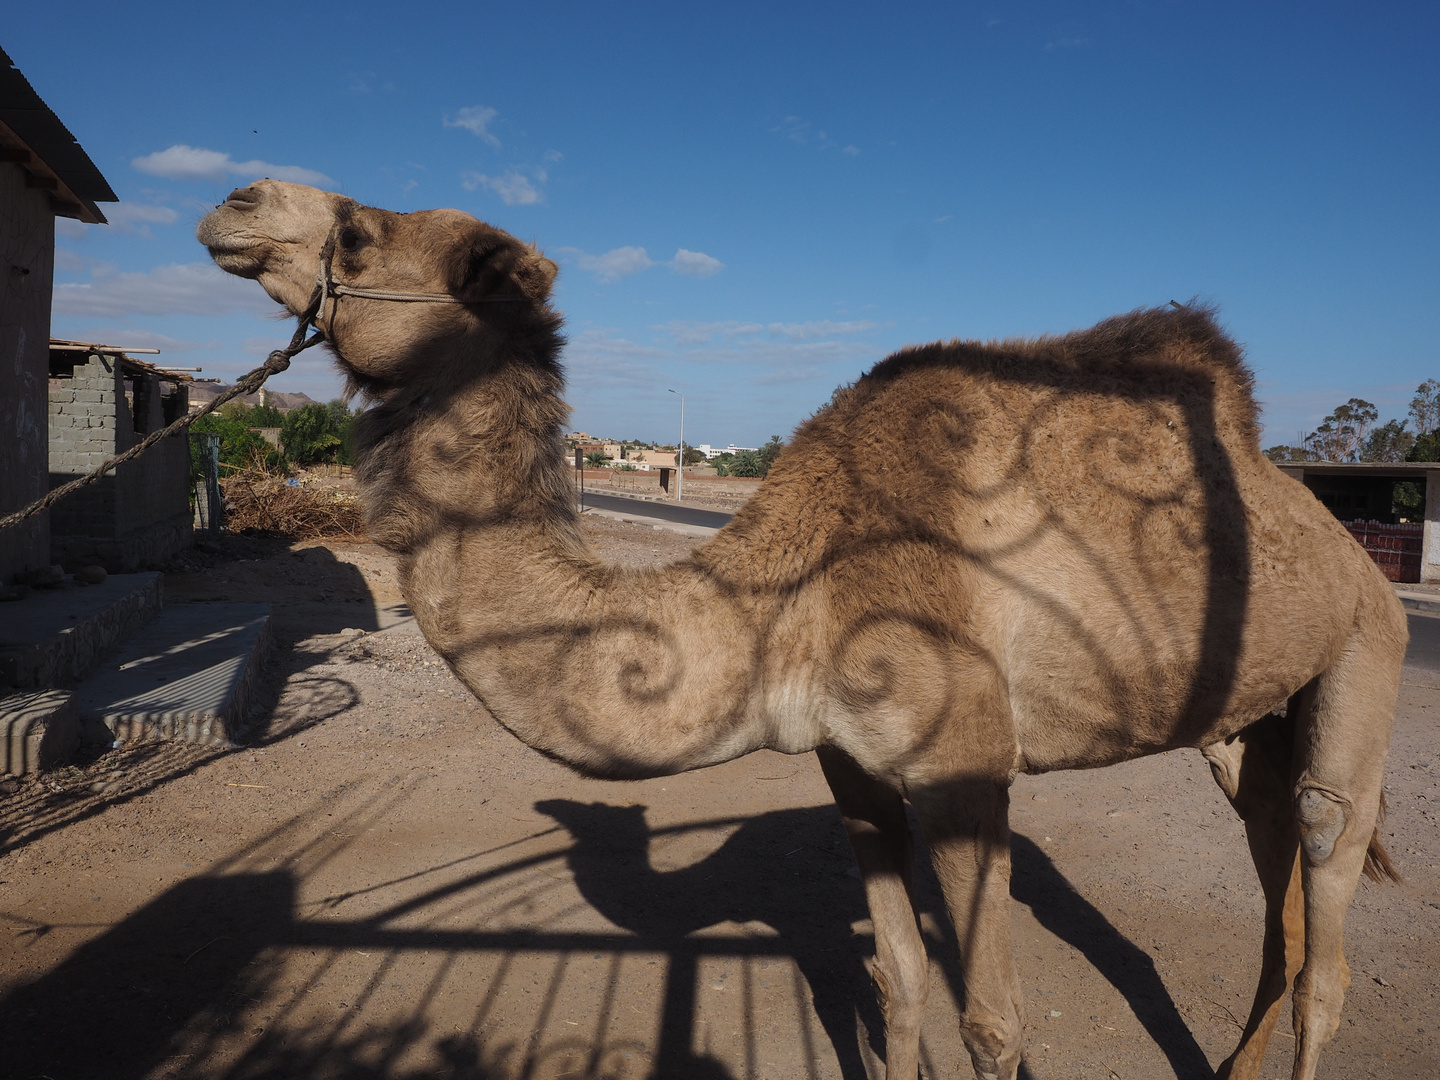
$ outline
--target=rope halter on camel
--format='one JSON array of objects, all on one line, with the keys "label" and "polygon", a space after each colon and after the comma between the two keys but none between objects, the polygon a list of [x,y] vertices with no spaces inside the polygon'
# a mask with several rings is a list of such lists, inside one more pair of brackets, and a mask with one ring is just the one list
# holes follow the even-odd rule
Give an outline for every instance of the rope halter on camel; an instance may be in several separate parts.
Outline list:
[{"label": "rope halter on camel", "polygon": [[[387,289],[362,289],[336,282],[333,275],[333,260],[338,224],[330,232],[320,253],[321,271],[306,308],[299,317],[299,324],[288,347],[270,353],[263,365],[242,377],[235,386],[192,413],[151,434],[130,450],[107,460],[91,472],[50,491],[47,495],[25,507],[0,519],[0,531],[11,528],[143,453],[163,439],[181,431],[236,397],[255,393],[269,377],[287,369],[292,358],[303,350],[330,338],[321,327],[326,299],[332,301],[328,325],[333,329],[339,298],[348,297],[389,301],[461,304],[518,302],[524,297],[502,296],[463,299],[452,295]],[[304,337],[312,325],[317,329],[309,338]]]}]

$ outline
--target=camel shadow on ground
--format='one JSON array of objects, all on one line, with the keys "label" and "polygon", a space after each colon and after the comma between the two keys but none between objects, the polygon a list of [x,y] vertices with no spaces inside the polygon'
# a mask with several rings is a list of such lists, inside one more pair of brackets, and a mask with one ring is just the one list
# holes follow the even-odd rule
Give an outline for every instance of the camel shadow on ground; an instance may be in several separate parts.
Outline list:
[{"label": "camel shadow on ground", "polygon": [[[566,859],[578,889],[591,905],[614,924],[643,937],[671,942],[672,965],[688,935],[721,923],[763,923],[777,933],[783,953],[791,956],[811,989],[814,1008],[847,1080],[863,1080],[867,1073],[858,1051],[856,1019],[869,1034],[871,1050],[884,1059],[883,1025],[865,964],[873,943],[851,932],[851,924],[868,916],[860,883],[849,874],[848,847],[835,810],[831,806],[771,812],[746,821],[706,858],[681,869],[658,873],[652,866],[645,808],[547,799],[535,808],[562,823],[576,840]],[[1030,907],[1041,925],[1082,953],[1121,994],[1182,1079],[1213,1076],[1208,1060],[1185,1024],[1148,955],[1118,931],[1068,880],[1033,840],[1014,833],[1011,896]],[[696,980],[692,965],[671,979],[656,1076],[686,1076],[683,1060],[665,1058],[665,1050],[688,1053]],[[964,1003],[963,983],[939,884],[918,842],[917,905],[944,928],[949,941],[929,940],[931,956],[940,965],[956,1001]],[[786,868],[787,859],[803,850],[810,856]],[[844,866],[824,857],[840,855]],[[1031,1075],[1022,1064],[1021,1080]]]},{"label": "camel shadow on ground", "polygon": [[[0,1078],[47,1076],[133,1080],[162,1073],[177,1080],[232,1080],[324,1075],[349,1080],[524,1080],[555,1074],[590,1079],[631,1074],[614,1063],[634,1049],[654,1080],[730,1080],[746,1073],[697,1048],[703,1028],[701,961],[721,957],[747,964],[793,965],[795,1004],[812,1006],[845,1080],[867,1078],[860,1038],[883,1058],[882,1026],[865,964],[872,942],[850,928],[867,914],[835,809],[827,806],[777,811],[738,821],[650,829],[643,807],[551,800],[536,805],[571,833],[572,846],[541,857],[548,864],[563,858],[583,899],[622,932],[531,929],[454,928],[446,914],[457,897],[524,883],[538,865],[535,856],[520,857],[438,884],[365,918],[304,915],[298,901],[306,875],[293,869],[223,873],[184,880],[88,942],[43,976],[0,997],[0,1029],[9,1032]],[[539,953],[560,957],[591,951],[616,957],[605,996],[626,995],[617,958],[658,954],[666,965],[657,1038],[652,1046],[598,1034],[589,1040],[538,1029],[524,1045],[505,1041],[488,1023],[494,1001],[519,992],[504,975],[509,957]],[[1016,835],[1014,893],[1048,929],[1083,953],[1123,995],[1183,1080],[1212,1074],[1148,958],[1082,897],[1034,843]],[[478,952],[503,958],[487,984],[454,987],[478,1003],[468,1034],[438,1022],[426,995],[401,1014],[367,1016],[362,997],[318,1013],[301,1005],[341,963],[380,963],[376,978],[400,956],[420,952],[457,959]],[[734,829],[710,854],[676,870],[656,871],[651,860],[652,841],[720,825]],[[758,1009],[742,1039],[787,1039],[812,1061],[826,1052],[810,1043],[807,1025]],[[922,858],[917,877],[918,904],[949,935],[936,882]],[[930,946],[956,999],[963,1000],[953,942],[930,935]],[[314,975],[298,980],[286,957],[319,953]],[[969,1067],[926,1050],[927,1076]]]}]

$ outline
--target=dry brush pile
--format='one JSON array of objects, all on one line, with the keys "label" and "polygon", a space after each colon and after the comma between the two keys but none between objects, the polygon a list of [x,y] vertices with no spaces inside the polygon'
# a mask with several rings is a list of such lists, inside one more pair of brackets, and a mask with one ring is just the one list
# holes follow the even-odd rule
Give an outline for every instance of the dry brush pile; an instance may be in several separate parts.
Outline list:
[{"label": "dry brush pile", "polygon": [[295,480],[262,468],[250,468],[225,478],[221,482],[226,510],[226,525],[233,531],[240,532],[253,530],[298,539],[332,538],[356,541],[365,539],[359,500],[353,492],[339,489],[308,478]]}]

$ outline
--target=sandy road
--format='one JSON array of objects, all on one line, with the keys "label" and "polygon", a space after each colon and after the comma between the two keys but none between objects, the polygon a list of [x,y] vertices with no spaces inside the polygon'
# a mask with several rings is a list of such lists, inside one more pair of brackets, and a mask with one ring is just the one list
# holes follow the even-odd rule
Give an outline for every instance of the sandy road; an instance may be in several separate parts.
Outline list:
[{"label": "sandy road", "polygon": [[[408,622],[388,557],[367,544],[300,547],[241,539],[166,580],[170,602],[213,597],[274,603],[278,640],[266,715],[250,747],[226,753],[162,743],[129,748],[6,793],[0,811],[0,1076],[231,1078],[816,1078],[877,1076],[879,1020],[864,966],[872,948],[860,885],[814,758],[763,753],[688,776],[621,784],[582,780],[527,750],[485,719]],[[1096,771],[1020,779],[1014,788],[1014,939],[1028,1008],[1026,1075],[1034,1079],[1204,1077],[1232,1046],[1258,970],[1261,903],[1240,827],[1193,751]],[[1387,843],[1408,880],[1402,888],[1362,883],[1346,935],[1354,979],[1342,1027],[1321,1064],[1327,1078],[1440,1076],[1440,887],[1439,806],[1440,619],[1418,626],[1417,642],[1436,645],[1407,670],[1389,773]],[[956,1030],[954,950],[932,878],[922,871],[922,925],[936,958],[923,1050],[927,1077],[971,1076]],[[605,520],[586,525],[606,556],[642,567],[676,558],[693,540]],[[1290,1039],[1276,1037],[1265,1075],[1288,1076]]]}]

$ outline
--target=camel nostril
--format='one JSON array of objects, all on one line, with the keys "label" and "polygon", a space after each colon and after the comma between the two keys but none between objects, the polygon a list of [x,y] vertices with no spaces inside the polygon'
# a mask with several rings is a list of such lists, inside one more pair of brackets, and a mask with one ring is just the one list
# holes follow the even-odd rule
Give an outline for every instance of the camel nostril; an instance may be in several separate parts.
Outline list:
[{"label": "camel nostril", "polygon": [[232,209],[246,211],[254,209],[261,201],[259,193],[250,187],[233,190],[223,205]]}]

